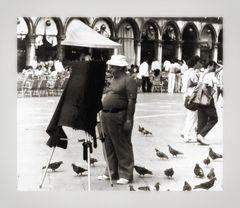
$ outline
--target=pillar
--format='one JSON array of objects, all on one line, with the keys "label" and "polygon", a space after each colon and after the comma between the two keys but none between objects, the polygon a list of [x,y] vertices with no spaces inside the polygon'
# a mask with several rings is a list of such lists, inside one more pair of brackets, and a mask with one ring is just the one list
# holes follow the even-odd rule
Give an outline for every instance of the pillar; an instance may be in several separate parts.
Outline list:
[{"label": "pillar", "polygon": [[65,36],[57,36],[57,43],[58,41],[57,50],[57,59],[61,61],[63,61],[63,60],[65,56],[65,52],[64,47],[65,46],[61,45],[61,41],[65,39]]},{"label": "pillar", "polygon": [[178,41],[180,42],[177,42],[176,49],[176,57],[175,55],[176,59],[181,60],[182,60],[182,41]]},{"label": "pillar", "polygon": [[161,66],[162,63],[162,42],[160,39],[158,42],[157,58],[159,62]]},{"label": "pillar", "polygon": [[142,42],[138,41],[136,43],[136,59],[135,64],[139,66],[140,66],[141,62],[140,64],[141,58],[141,43]]},{"label": "pillar", "polygon": [[36,49],[35,45],[36,35],[29,35],[31,36],[27,36],[26,51],[26,66],[33,66],[34,64],[36,53]]},{"label": "pillar", "polygon": [[213,43],[212,56],[212,60],[216,62],[218,61],[218,43]]},{"label": "pillar", "polygon": [[194,55],[196,55],[200,57],[201,51],[201,47],[200,42],[196,42],[195,51]]}]

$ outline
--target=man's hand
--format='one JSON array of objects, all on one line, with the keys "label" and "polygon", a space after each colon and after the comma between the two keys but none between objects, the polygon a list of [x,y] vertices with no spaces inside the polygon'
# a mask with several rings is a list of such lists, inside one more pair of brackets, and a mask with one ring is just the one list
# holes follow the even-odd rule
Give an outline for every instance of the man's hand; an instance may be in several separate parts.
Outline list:
[{"label": "man's hand", "polygon": [[133,127],[133,123],[132,120],[126,120],[124,124],[124,131],[131,131]]}]

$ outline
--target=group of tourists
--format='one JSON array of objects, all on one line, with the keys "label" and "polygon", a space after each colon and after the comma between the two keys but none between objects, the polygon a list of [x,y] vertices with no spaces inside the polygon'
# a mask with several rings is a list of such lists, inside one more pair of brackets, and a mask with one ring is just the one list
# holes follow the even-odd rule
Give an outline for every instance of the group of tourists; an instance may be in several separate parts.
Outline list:
[{"label": "group of tourists", "polygon": [[[108,69],[108,73],[112,75],[108,85],[103,96],[103,107],[101,115],[101,119],[105,135],[105,141],[106,155],[105,159],[110,169],[106,168],[103,175],[98,176],[98,180],[108,180],[110,179],[117,180],[117,184],[127,184],[133,181],[134,156],[131,137],[134,120],[135,107],[137,99],[137,83],[135,79],[141,79],[143,92],[150,92],[150,84],[149,73],[152,69],[155,73],[157,77],[157,71],[161,72],[161,68],[157,61],[152,63],[151,70],[146,60],[141,64],[138,71],[136,66],[131,66],[131,71],[127,70],[128,64],[124,55],[114,55],[107,61]],[[202,145],[208,145],[205,140],[205,137],[218,121],[218,117],[215,104],[220,94],[223,95],[222,70],[222,65],[213,61],[209,61],[204,67],[203,61],[198,56],[194,56],[187,63],[180,61],[176,63],[166,62],[162,65],[168,73],[170,82],[169,87],[169,93],[173,94],[174,86],[180,86],[172,84],[177,81],[176,74],[179,73],[182,84],[178,90],[184,93],[184,101],[187,99],[192,102],[197,98],[201,99],[202,94],[207,95],[208,104],[195,103],[197,107],[191,110],[187,109],[187,113],[185,125],[180,135],[188,142],[192,140],[189,136],[192,128],[195,132],[194,140]],[[195,96],[200,85],[202,86],[201,97]]]}]

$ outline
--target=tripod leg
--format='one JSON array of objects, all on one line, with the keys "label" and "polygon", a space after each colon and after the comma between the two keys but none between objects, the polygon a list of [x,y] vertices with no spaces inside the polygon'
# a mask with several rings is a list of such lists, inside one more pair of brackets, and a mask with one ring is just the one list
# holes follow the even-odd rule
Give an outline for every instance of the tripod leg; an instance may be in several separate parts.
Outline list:
[{"label": "tripod leg", "polygon": [[39,187],[41,189],[45,179],[49,164],[50,164],[52,157],[56,147],[53,147],[51,154],[47,163],[45,172],[42,179],[41,183]]},{"label": "tripod leg", "polygon": [[[87,156],[88,160],[87,158],[88,166],[88,191],[90,192],[91,191],[90,180],[90,147],[88,144],[87,151]],[[86,142],[89,142],[90,141],[90,137],[86,132],[85,134],[86,138]]]}]

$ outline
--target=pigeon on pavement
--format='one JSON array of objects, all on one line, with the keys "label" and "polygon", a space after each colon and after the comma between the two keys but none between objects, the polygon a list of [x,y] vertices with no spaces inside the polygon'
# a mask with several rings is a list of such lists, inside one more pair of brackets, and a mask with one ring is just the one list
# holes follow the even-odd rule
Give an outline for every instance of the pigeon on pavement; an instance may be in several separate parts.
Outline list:
[{"label": "pigeon on pavement", "polygon": [[183,153],[178,151],[178,150],[173,149],[170,145],[168,145],[169,149],[169,151],[172,155],[177,157],[178,154],[183,155]]},{"label": "pigeon on pavement", "polygon": [[223,156],[222,155],[217,153],[213,151],[211,147],[209,149],[209,154],[210,158],[214,160],[219,158],[223,158]]},{"label": "pigeon on pavement", "polygon": [[169,159],[168,156],[164,153],[160,151],[156,148],[155,147],[156,155],[161,159]]},{"label": "pigeon on pavement", "polygon": [[200,164],[196,164],[194,170],[195,175],[198,177],[203,178],[204,177],[204,173],[202,169],[199,165]]},{"label": "pigeon on pavement", "polygon": [[207,158],[203,160],[203,163],[208,166],[210,164],[210,160],[208,156]]},{"label": "pigeon on pavement", "polygon": [[158,181],[154,186],[157,192],[158,191],[160,190],[160,183]]},{"label": "pigeon on pavement", "polygon": [[173,168],[168,168],[170,169],[166,169],[164,172],[165,174],[168,178],[172,178],[172,177],[174,173],[174,172]]},{"label": "pigeon on pavement", "polygon": [[150,187],[148,186],[141,186],[143,187],[138,187],[139,190],[146,191],[150,191]]},{"label": "pigeon on pavement", "polygon": [[143,167],[139,166],[137,166],[135,165],[134,167],[137,173],[141,176],[141,175],[144,176],[146,174],[148,174],[152,175],[152,171],[149,170]]},{"label": "pigeon on pavement", "polygon": [[[62,163],[63,165],[63,162],[61,161],[58,162],[54,162],[49,164],[48,167],[50,169],[53,171],[54,171],[60,167]],[[46,166],[43,166],[42,169],[46,169]]]},{"label": "pigeon on pavement", "polygon": [[207,178],[210,180],[214,178],[215,176],[214,168],[211,168],[210,172],[207,174]]},{"label": "pigeon on pavement", "polygon": [[90,165],[93,165],[94,167],[94,163],[97,162],[98,162],[98,160],[94,158],[90,158]]},{"label": "pigeon on pavement", "polygon": [[186,181],[184,182],[183,191],[191,191],[192,189],[192,188],[188,182]]},{"label": "pigeon on pavement", "polygon": [[214,185],[214,183],[216,179],[214,176],[214,178],[204,183],[202,183],[198,185],[195,186],[194,189],[206,189],[207,190],[213,187]]},{"label": "pigeon on pavement", "polygon": [[85,169],[76,165],[73,163],[72,166],[75,173],[77,173],[77,175],[81,174],[81,176],[83,172],[87,171],[87,169]]},{"label": "pigeon on pavement", "polygon": [[129,185],[129,191],[136,191],[132,185]]}]

